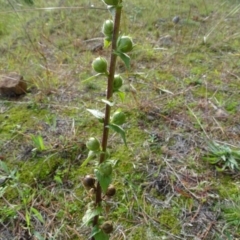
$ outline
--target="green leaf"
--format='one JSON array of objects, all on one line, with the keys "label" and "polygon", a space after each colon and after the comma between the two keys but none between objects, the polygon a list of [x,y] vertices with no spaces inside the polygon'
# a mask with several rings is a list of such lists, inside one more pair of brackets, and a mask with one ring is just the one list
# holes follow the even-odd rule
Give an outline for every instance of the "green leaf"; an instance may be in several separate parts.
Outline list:
[{"label": "green leaf", "polygon": [[44,238],[39,232],[35,231],[34,231],[33,235],[37,238],[35,239],[41,240],[45,240],[45,236]]},{"label": "green leaf", "polygon": [[28,211],[26,211],[25,218],[27,226],[28,227],[30,227],[30,223],[31,223],[30,219],[30,215]]},{"label": "green leaf", "polygon": [[8,167],[5,162],[1,161],[0,162],[0,169],[4,171],[5,173],[9,174],[10,172],[8,168]]},{"label": "green leaf", "polygon": [[33,0],[24,0],[25,3],[29,5],[33,5],[34,4]]},{"label": "green leaf", "polygon": [[88,111],[100,121],[104,121],[103,120],[105,116],[105,114],[98,110],[94,109],[85,109]]},{"label": "green leaf", "polygon": [[128,70],[129,68],[130,70],[130,58],[126,53],[118,52],[120,51],[115,51],[114,53],[121,58],[121,59],[124,63]]},{"label": "green leaf", "polygon": [[34,216],[38,218],[37,219],[41,222],[44,223],[44,220],[40,212],[36,209],[32,207],[31,206],[30,211],[33,212]]},{"label": "green leaf", "polygon": [[117,91],[117,93],[122,102],[124,101],[125,97],[125,93],[121,91]]},{"label": "green leaf", "polygon": [[87,160],[86,158],[81,165],[81,167],[82,167],[86,166],[89,162],[90,161],[96,158],[97,156],[96,152],[90,150],[88,154]]},{"label": "green leaf", "polygon": [[221,168],[220,168],[216,166],[217,167],[215,167],[218,172],[223,172],[225,170],[226,166],[224,166]]},{"label": "green leaf", "polygon": [[111,102],[105,99],[102,99],[102,103],[103,102],[108,105],[112,107],[112,105],[113,107],[115,103],[113,102]]},{"label": "green leaf", "polygon": [[98,73],[88,78],[83,80],[82,83],[84,83],[92,80],[98,77],[98,76],[105,75],[107,75],[102,73]]},{"label": "green leaf", "polygon": [[102,212],[102,208],[100,207],[98,207],[94,209],[88,209],[85,213],[85,214],[82,219],[84,225],[87,224],[88,224],[92,221],[94,217],[101,214]]},{"label": "green leaf", "polygon": [[100,229],[98,225],[96,225],[92,228],[92,232],[89,238],[95,237],[93,238],[96,240],[109,240],[109,235],[105,233]]},{"label": "green leaf", "polygon": [[44,146],[44,142],[42,136],[38,135],[39,136],[34,136],[33,134],[32,139],[32,140],[34,144],[37,149],[37,150],[42,151],[46,149],[45,144]]},{"label": "green leaf", "polygon": [[93,226],[91,234],[89,237],[89,239],[90,239],[100,232],[101,230],[98,225],[94,225],[96,226]]},{"label": "green leaf", "polygon": [[0,187],[0,198],[4,195],[8,187],[9,186],[4,186],[6,187]]},{"label": "green leaf", "polygon": [[127,147],[126,137],[125,136],[125,132],[123,128],[122,127],[115,124],[110,124],[106,127],[108,127],[117,133],[120,134],[123,140],[126,147]]},{"label": "green leaf", "polygon": [[111,174],[107,176],[103,175],[99,169],[95,169],[95,174],[104,193],[106,192],[108,187],[112,181],[112,176]]},{"label": "green leaf", "polygon": [[111,41],[109,39],[105,38],[104,41],[104,48],[108,48],[111,44]]},{"label": "green leaf", "polygon": [[54,177],[54,181],[59,184],[63,184],[61,177],[59,175],[55,175]]},{"label": "green leaf", "polygon": [[96,234],[94,235],[94,239],[97,240],[109,240],[109,235],[105,233],[101,230]]}]

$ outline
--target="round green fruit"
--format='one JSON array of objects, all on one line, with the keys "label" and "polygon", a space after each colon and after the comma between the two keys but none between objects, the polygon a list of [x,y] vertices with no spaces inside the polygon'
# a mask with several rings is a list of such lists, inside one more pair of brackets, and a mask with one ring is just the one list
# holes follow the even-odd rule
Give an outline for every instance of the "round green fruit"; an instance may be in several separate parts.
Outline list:
[{"label": "round green fruit", "polygon": [[126,117],[124,113],[120,111],[116,111],[112,116],[111,123],[118,125],[121,125],[125,123]]},{"label": "round green fruit", "polygon": [[120,75],[116,75],[114,76],[113,85],[113,90],[114,92],[118,90],[123,84],[123,80],[121,76]]},{"label": "round green fruit", "polygon": [[95,152],[100,150],[100,142],[95,137],[91,137],[86,143],[87,148],[90,150]]},{"label": "round green fruit", "polygon": [[117,50],[124,53],[130,52],[133,48],[133,44],[134,45],[131,37],[127,36],[122,36],[118,38],[117,45]]},{"label": "round green fruit", "polygon": [[114,6],[118,5],[119,1],[120,0],[103,0],[104,3],[108,5],[113,5]]},{"label": "round green fruit", "polygon": [[114,24],[112,20],[106,20],[103,25],[102,30],[103,34],[107,37],[110,37],[112,35],[114,27]]},{"label": "round green fruit", "polygon": [[105,58],[99,57],[95,59],[92,63],[92,68],[93,68],[95,72],[100,73],[106,73],[107,71],[107,60]]}]

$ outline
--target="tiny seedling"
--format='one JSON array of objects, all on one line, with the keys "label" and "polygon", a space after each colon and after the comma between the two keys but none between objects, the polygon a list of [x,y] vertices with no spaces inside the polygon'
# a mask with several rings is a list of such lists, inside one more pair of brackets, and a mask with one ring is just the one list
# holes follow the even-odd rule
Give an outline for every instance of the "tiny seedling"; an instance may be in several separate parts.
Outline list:
[{"label": "tiny seedling", "polygon": [[44,142],[42,136],[39,135],[35,136],[33,134],[32,138],[33,144],[35,148],[32,150],[33,152],[36,151],[42,152],[42,151],[46,150],[46,148],[44,144]]}]

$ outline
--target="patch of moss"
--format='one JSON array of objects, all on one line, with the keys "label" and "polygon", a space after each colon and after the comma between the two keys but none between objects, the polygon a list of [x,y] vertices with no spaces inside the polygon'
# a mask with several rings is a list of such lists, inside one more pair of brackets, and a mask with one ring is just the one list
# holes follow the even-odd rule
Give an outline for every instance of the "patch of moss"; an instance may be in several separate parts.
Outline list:
[{"label": "patch of moss", "polygon": [[20,169],[20,173],[19,178],[20,182],[25,183],[30,185],[35,182],[42,181],[46,181],[48,182],[53,176],[53,175],[58,168],[58,167],[63,165],[64,163],[64,159],[58,158],[55,156],[53,156],[46,159],[44,158],[37,158],[32,161],[28,161],[28,163],[27,164],[23,164],[21,168]]},{"label": "patch of moss", "polygon": [[236,198],[236,196],[239,196],[239,192],[240,186],[239,186],[234,182],[232,180],[229,176],[225,176],[219,179],[220,183],[216,185],[219,193],[219,196],[223,199],[227,199],[231,198],[232,199]]},{"label": "patch of moss", "polygon": [[157,73],[156,71],[156,79],[160,81],[159,82],[163,83],[161,82],[163,81],[169,82],[174,81],[174,82],[176,81],[176,77],[172,74],[169,72],[162,71],[158,71]]},{"label": "patch of moss", "polygon": [[161,239],[160,236],[159,232],[157,233],[154,232],[153,227],[151,227],[147,225],[146,226],[140,225],[141,226],[137,227],[129,234],[128,239],[131,240],[140,240],[146,239],[157,240]]},{"label": "patch of moss", "polygon": [[37,126],[37,122],[47,113],[47,110],[38,108],[35,112],[36,106],[34,108],[30,108],[29,110],[28,106],[20,105],[13,107],[7,111],[5,115],[0,115],[0,123],[1,121],[0,129],[0,133],[3,134],[10,134],[10,135],[15,132],[21,132],[27,129],[27,126]]},{"label": "patch of moss", "polygon": [[239,103],[236,99],[236,101],[227,102],[226,106],[225,107],[225,108],[228,112],[235,113],[237,112],[237,109],[239,105]]},{"label": "patch of moss", "polygon": [[180,234],[181,230],[180,223],[177,216],[173,212],[168,209],[164,209],[160,214],[159,219],[159,221],[163,228],[164,228],[171,231],[171,233],[176,234],[176,235]]}]

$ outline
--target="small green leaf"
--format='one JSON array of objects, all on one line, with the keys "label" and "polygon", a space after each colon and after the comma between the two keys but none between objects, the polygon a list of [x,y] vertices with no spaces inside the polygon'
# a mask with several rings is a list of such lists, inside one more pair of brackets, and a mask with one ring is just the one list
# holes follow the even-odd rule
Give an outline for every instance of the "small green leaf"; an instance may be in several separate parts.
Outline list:
[{"label": "small green leaf", "polygon": [[81,167],[82,167],[86,166],[89,162],[90,161],[96,158],[97,156],[96,152],[90,150],[88,154],[87,160],[86,158],[81,165]]},{"label": "small green leaf", "polygon": [[84,83],[92,80],[98,77],[98,76],[105,75],[107,75],[102,73],[98,73],[88,78],[83,80],[82,83]]},{"label": "small green leaf", "polygon": [[39,232],[35,231],[34,231],[33,235],[37,238],[35,239],[41,240],[45,240],[45,236],[44,238]]},{"label": "small green leaf", "polygon": [[[95,230],[93,227],[93,231],[91,236],[94,236],[94,239],[97,240],[109,240],[109,235],[105,233],[100,229],[99,228],[95,228]],[[93,234],[94,233],[96,234]]]},{"label": "small green leaf", "polygon": [[36,209],[32,207],[31,206],[30,211],[33,212],[34,216],[41,222],[44,223],[44,220],[40,212]]},{"label": "small green leaf", "polygon": [[37,149],[37,150],[42,151],[44,151],[46,148],[44,144],[44,142],[42,136],[38,135],[39,136],[34,136],[33,134],[32,139],[32,140],[34,144]]},{"label": "small green leaf", "polygon": [[55,175],[54,177],[54,181],[59,184],[63,184],[61,177],[59,175]]},{"label": "small green leaf", "polygon": [[29,5],[33,5],[34,4],[33,0],[24,0],[25,3]]},{"label": "small green leaf", "polygon": [[220,168],[216,166],[217,167],[215,167],[218,172],[223,172],[224,171],[226,167],[224,166],[221,168]]},{"label": "small green leaf", "polygon": [[102,212],[102,208],[100,207],[98,207],[94,209],[88,209],[85,213],[85,214],[82,219],[82,220],[84,224],[85,226],[85,224],[89,224],[95,216],[100,215]]},{"label": "small green leaf", "polygon": [[113,102],[111,102],[105,99],[102,99],[102,103],[103,102],[108,105],[112,107],[112,105],[113,107],[115,103]]},{"label": "small green leaf", "polygon": [[109,38],[104,38],[104,48],[108,48],[111,44],[111,40],[107,39]]},{"label": "small green leaf", "polygon": [[125,136],[125,132],[123,128],[115,124],[110,124],[106,127],[108,127],[117,133],[120,134],[123,140],[126,147],[127,147],[126,137]]},{"label": "small green leaf", "polygon": [[0,162],[0,169],[4,171],[5,173],[9,174],[10,172],[8,168],[8,167],[5,162],[1,161]]},{"label": "small green leaf", "polygon": [[30,215],[28,211],[26,211],[25,218],[27,226],[28,227],[30,227],[30,223],[31,223],[30,219]]},{"label": "small green leaf", "polygon": [[0,198],[3,196],[8,188],[8,186],[4,186],[6,187],[0,187]]},{"label": "small green leaf", "polygon": [[89,239],[90,239],[100,232],[101,230],[98,225],[94,225],[96,226],[93,226],[91,234],[89,237]]},{"label": "small green leaf", "polygon": [[112,181],[112,176],[111,174],[107,176],[104,176],[99,169],[95,169],[95,174],[104,193],[106,192],[108,187]]},{"label": "small green leaf", "polygon": [[125,96],[126,94],[125,93],[121,91],[117,91],[117,93],[122,102],[125,100]]},{"label": "small green leaf", "polygon": [[102,121],[104,119],[105,115],[105,114],[98,110],[92,109],[85,109],[88,111],[99,120]]},{"label": "small green leaf", "polygon": [[115,51],[114,53],[121,58],[121,59],[124,63],[128,70],[129,68],[130,70],[130,58],[126,53],[118,52],[120,51]]}]

